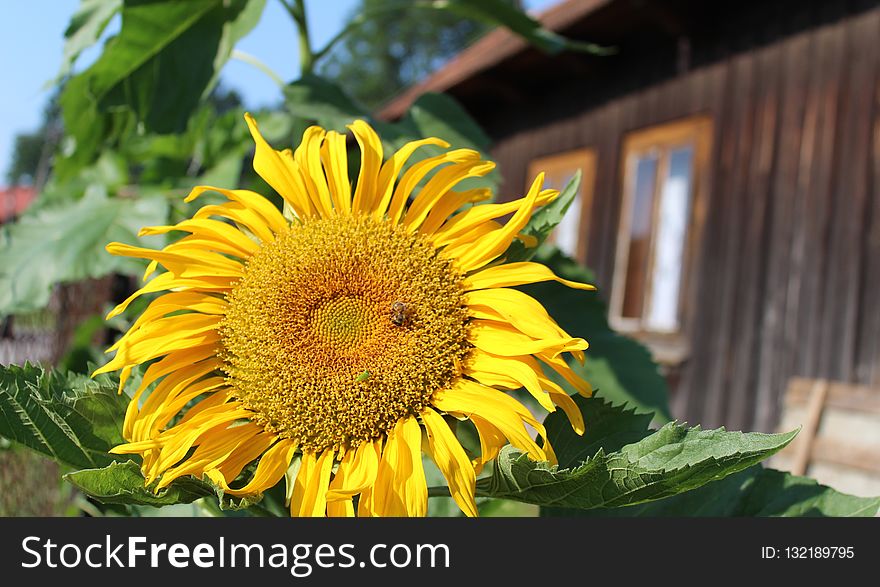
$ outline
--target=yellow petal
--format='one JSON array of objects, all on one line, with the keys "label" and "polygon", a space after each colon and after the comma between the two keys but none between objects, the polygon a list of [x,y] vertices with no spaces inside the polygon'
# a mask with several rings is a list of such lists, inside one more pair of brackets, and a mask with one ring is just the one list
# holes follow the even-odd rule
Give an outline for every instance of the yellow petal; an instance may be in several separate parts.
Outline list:
[{"label": "yellow petal", "polygon": [[436,173],[418,193],[404,217],[403,224],[413,231],[419,228],[437,203],[458,183],[468,178],[484,176],[495,167],[494,163],[477,159],[454,164],[446,167]]},{"label": "yellow petal", "polygon": [[327,183],[321,159],[321,145],[326,134],[323,128],[311,125],[304,133],[300,144],[294,154],[294,159],[300,168],[303,181],[312,204],[319,212],[321,216],[326,218],[332,216],[334,212],[329,189]]},{"label": "yellow petal", "polygon": [[190,202],[206,192],[216,192],[230,199],[229,203],[216,206],[212,205],[202,207],[194,216],[201,217],[205,215],[216,214],[243,223],[263,240],[271,240],[271,235],[261,236],[261,224],[276,234],[287,229],[288,223],[272,202],[256,192],[245,190],[232,190],[204,185],[195,187],[185,199],[185,202]]},{"label": "yellow petal", "polygon": [[589,383],[575,373],[562,357],[548,352],[540,352],[535,355],[558,373],[578,391],[580,395],[587,397],[592,396],[593,390]]},{"label": "yellow petal", "polygon": [[524,425],[525,422],[536,429],[542,436],[546,434],[542,425],[538,423],[525,407],[513,398],[497,390],[466,380],[461,380],[453,389],[436,391],[432,399],[432,405],[443,412],[464,414],[476,423],[480,420],[485,420],[500,430],[512,445],[522,450],[535,460],[545,460],[546,455],[530,436]]},{"label": "yellow petal", "polygon": [[310,200],[298,165],[294,160],[289,151],[278,152],[270,146],[261,135],[255,120],[250,114],[245,114],[245,118],[256,146],[253,165],[255,170],[293,209],[297,216],[304,217],[313,216],[316,212]]},{"label": "yellow petal", "polygon": [[314,452],[303,452],[301,464],[294,484],[294,488],[290,503],[290,515],[296,517],[316,517],[325,515],[326,507],[326,498],[335,452],[332,448],[323,451],[318,458]]},{"label": "yellow petal", "polygon": [[207,470],[214,469],[242,446],[247,444],[260,433],[261,428],[253,423],[247,423],[243,425],[221,427],[216,440],[199,444],[194,453],[178,465],[167,470],[163,474],[157,488],[166,487],[176,479],[186,475],[193,475],[200,479]]},{"label": "yellow petal", "polygon": [[531,283],[553,280],[572,288],[590,291],[597,289],[592,285],[584,284],[559,278],[546,266],[538,263],[530,262],[516,262],[483,269],[467,277],[464,281],[465,291],[470,291],[488,288],[509,287]]},{"label": "yellow petal", "polygon": [[353,517],[355,513],[352,499],[350,498],[333,501],[327,501],[327,517]]},{"label": "yellow petal", "polygon": [[546,459],[551,465],[558,465],[558,459],[552,446],[548,438],[544,437],[543,440],[542,448],[547,456]]},{"label": "yellow petal", "polygon": [[[152,438],[151,422],[155,419],[155,413],[160,410],[168,401],[172,401],[182,393],[192,384],[203,377],[219,368],[219,362],[210,360],[198,362],[191,365],[177,359],[181,359],[185,361],[185,357],[173,357],[174,370],[160,381],[146,399],[138,411],[136,402],[132,400],[129,405],[129,410],[135,409],[140,413],[130,428],[126,427],[124,436],[133,440]],[[150,365],[136,394],[138,396],[146,389],[149,383],[143,384],[155,377],[155,373],[150,371],[154,367],[163,368],[167,366],[165,362],[166,358]]]},{"label": "yellow petal", "polygon": [[492,288],[465,293],[464,300],[468,306],[475,306],[492,310],[498,316],[507,321],[524,333],[534,337],[563,337],[567,335],[549,315],[542,304],[530,296],[520,291],[508,288]]},{"label": "yellow petal", "polygon": [[233,260],[216,253],[179,246],[158,250],[150,249],[113,242],[106,246],[107,251],[114,255],[156,260],[177,276],[185,278],[197,278],[205,276],[241,278],[244,274],[243,266],[239,261]]},{"label": "yellow petal", "polygon": [[409,157],[420,147],[430,145],[438,146],[442,148],[448,148],[449,144],[441,139],[433,138],[427,138],[406,143],[403,147],[393,154],[391,158],[382,165],[378,178],[378,185],[377,190],[378,198],[373,210],[374,217],[380,219],[384,216],[390,203],[395,182],[399,174]]},{"label": "yellow petal", "polygon": [[[224,377],[211,377],[183,387],[171,397],[166,399],[161,405],[146,413],[150,414],[144,418],[144,422],[150,436],[154,434],[171,422],[187,404],[204,394],[210,393],[222,387],[227,391]],[[187,415],[195,414],[192,410],[188,410]]]},{"label": "yellow petal", "polygon": [[[149,410],[149,405],[160,405],[177,385],[185,385],[212,371],[217,367],[217,363],[212,360],[194,364],[184,363],[175,371],[173,376],[166,377],[158,384],[144,403],[145,407]],[[128,404],[123,424],[123,438],[130,441],[135,440],[141,440],[151,437],[138,432],[144,426],[145,418],[150,412],[144,411],[139,407],[142,394],[146,391],[150,383],[143,384],[151,374],[151,369],[159,368],[160,361],[150,365],[147,369],[141,384],[134,394]]]},{"label": "yellow petal", "polygon": [[421,458],[421,427],[413,417],[408,417],[399,421],[389,434],[379,466],[376,482],[372,490],[372,505],[374,513],[381,516],[406,516],[423,517],[427,510],[427,485]]},{"label": "yellow petal", "polygon": [[162,273],[151,280],[143,287],[132,294],[107,314],[106,320],[123,313],[133,301],[144,294],[157,292],[170,289],[206,292],[224,292],[229,290],[231,284],[236,279],[227,277],[215,278],[206,277],[185,279],[180,278],[171,273]]},{"label": "yellow petal", "polygon": [[[208,326],[187,330],[162,332],[163,328],[167,329],[169,324],[156,321],[150,325],[149,329],[145,327],[134,333],[141,339],[135,342],[126,341],[125,345],[120,347],[113,359],[93,372],[93,375],[113,371],[149,361],[168,354],[173,351],[199,348],[206,345],[216,345],[221,340],[215,326]],[[144,333],[158,333],[154,336],[146,337]],[[172,321],[171,324],[179,324]]]},{"label": "yellow petal", "polygon": [[581,338],[560,337],[541,339],[535,339],[521,332],[506,322],[478,319],[473,319],[470,324],[468,340],[476,347],[492,354],[504,356],[514,356],[545,353],[551,356],[557,356],[562,353],[587,349],[587,342]]},{"label": "yellow petal", "polygon": [[376,516],[373,506],[373,493],[372,488],[367,488],[361,495],[358,501],[357,516],[360,517],[372,517]]},{"label": "yellow petal", "polygon": [[325,171],[334,208],[344,214],[350,214],[352,205],[351,196],[351,186],[348,177],[347,151],[345,135],[332,131],[328,131],[321,149],[321,160]]},{"label": "yellow petal", "polygon": [[277,439],[274,435],[263,432],[256,436],[246,444],[241,445],[226,458],[216,469],[216,473],[222,476],[226,483],[231,482],[236,479],[243,469],[250,463],[256,459],[266,451]]},{"label": "yellow petal", "polygon": [[170,352],[160,360],[148,366],[137,391],[139,393],[163,376],[178,371],[185,371],[187,367],[191,366],[195,369],[207,369],[204,373],[220,368],[220,361],[216,358],[218,349],[216,345],[204,345],[197,347]]},{"label": "yellow petal", "polygon": [[185,220],[174,225],[147,227],[142,228],[139,232],[139,236],[163,234],[173,231],[185,231],[211,241],[219,241],[218,245],[230,245],[239,252],[238,256],[249,257],[258,251],[260,247],[243,233],[227,223],[205,218],[195,218]]},{"label": "yellow petal", "polygon": [[[557,391],[550,391],[550,396],[553,402],[563,410],[567,417],[573,429],[577,434],[581,435],[585,432],[585,427],[582,413],[572,398],[562,390]],[[546,387],[550,382],[546,381],[541,381]]]},{"label": "yellow petal", "polygon": [[422,411],[421,416],[427,433],[429,454],[445,477],[448,483],[451,495],[465,514],[470,517],[478,516],[475,500],[475,476],[474,469],[464,450],[447,424],[439,414],[429,408]]},{"label": "yellow petal", "polygon": [[[468,272],[480,268],[504,253],[514,238],[526,225],[530,219],[540,191],[540,186],[543,181],[543,174],[539,174],[519,208],[503,227],[480,238],[472,244],[471,249],[452,258],[463,271]],[[448,251],[444,249],[444,257]]]},{"label": "yellow petal", "polygon": [[183,459],[201,436],[209,433],[218,426],[224,426],[234,421],[246,418],[251,414],[236,402],[230,402],[203,411],[196,417],[189,421],[188,426],[178,426],[171,430],[166,431],[161,437],[164,441],[156,467],[147,478],[147,484],[151,483],[154,478]]},{"label": "yellow petal", "polygon": [[491,198],[492,194],[491,190],[484,188],[475,188],[462,191],[449,191],[433,205],[427,217],[419,228],[419,232],[429,235],[433,235],[441,225],[451,214],[460,209],[464,205],[481,201]]},{"label": "yellow petal", "polygon": [[[454,242],[447,244],[442,254],[447,258],[456,258],[470,251],[479,239],[502,228],[502,224],[493,220],[489,220],[481,224],[473,227]],[[444,243],[435,240],[432,244],[438,249],[444,246]]]},{"label": "yellow petal", "polygon": [[229,488],[223,476],[216,471],[208,473],[209,477],[227,493],[231,495],[239,496],[252,494],[264,491],[274,486],[284,475],[292,459],[297,447],[295,443],[288,439],[282,439],[264,453],[259,462],[252,478],[244,487],[237,489]]},{"label": "yellow petal", "polygon": [[372,212],[375,199],[377,195],[378,177],[383,157],[383,151],[381,141],[378,136],[369,124],[362,120],[357,120],[348,126],[352,131],[360,147],[362,153],[360,170],[353,200],[352,208],[353,212],[361,212],[368,213]]},{"label": "yellow petal", "polygon": [[487,420],[477,417],[472,417],[471,420],[477,429],[481,445],[481,453],[480,457],[474,459],[473,463],[476,475],[480,473],[484,465],[494,459],[499,453],[501,448],[507,444],[507,439],[501,431]]},{"label": "yellow petal", "polygon": [[[165,354],[162,349],[175,350],[203,344],[216,335],[216,330],[223,317],[219,315],[212,315],[196,313],[185,313],[154,319],[145,323],[135,330],[129,330],[115,343],[104,352],[118,351],[116,359],[124,361],[144,362],[133,359],[137,354],[158,351],[153,357]],[[181,343],[174,346],[163,347],[166,342]]]},{"label": "yellow petal", "polygon": [[[436,246],[441,246],[464,240],[464,236],[474,228],[487,222],[515,212],[522,207],[524,200],[523,198],[499,204],[487,204],[470,208],[448,219],[436,232],[434,240]],[[555,190],[541,190],[534,204],[540,206],[550,202],[557,197],[559,192]]]},{"label": "yellow petal", "polygon": [[148,322],[165,316],[170,313],[188,310],[195,313],[218,315],[224,315],[227,305],[225,300],[219,297],[199,292],[183,291],[166,293],[154,299],[146,309],[129,328],[129,332],[138,329]]},{"label": "yellow petal", "polygon": [[411,166],[403,175],[400,181],[395,188],[387,214],[390,221],[395,223],[399,222],[406,204],[412,192],[431,171],[447,163],[461,163],[469,161],[475,162],[480,160],[479,152],[468,149],[457,149],[418,162]]},{"label": "yellow petal", "polygon": [[265,222],[261,216],[246,206],[237,202],[227,202],[222,204],[202,206],[193,216],[194,219],[204,219],[214,217],[220,217],[232,220],[237,228],[248,232],[263,243],[273,242],[275,232]]},{"label": "yellow petal", "polygon": [[[175,425],[175,427],[183,425],[198,419],[202,413],[226,404],[227,406],[232,404],[232,396],[228,393],[230,388],[219,388],[202,399],[198,400],[194,405],[189,406],[183,416]],[[251,412],[246,412],[245,417],[252,417]],[[168,434],[172,430],[166,430],[163,434]]]},{"label": "yellow petal", "polygon": [[339,466],[329,490],[327,498],[330,501],[349,499],[354,495],[362,492],[375,483],[381,452],[381,439],[373,442],[362,443],[357,449],[348,451]]},{"label": "yellow petal", "polygon": [[490,375],[502,376],[506,375],[518,383],[517,387],[524,387],[549,412],[555,411],[555,406],[550,396],[543,388],[539,379],[540,367],[536,361],[530,357],[504,357],[491,354],[477,349],[470,354],[467,374],[476,379],[482,381],[481,377],[484,373]]}]

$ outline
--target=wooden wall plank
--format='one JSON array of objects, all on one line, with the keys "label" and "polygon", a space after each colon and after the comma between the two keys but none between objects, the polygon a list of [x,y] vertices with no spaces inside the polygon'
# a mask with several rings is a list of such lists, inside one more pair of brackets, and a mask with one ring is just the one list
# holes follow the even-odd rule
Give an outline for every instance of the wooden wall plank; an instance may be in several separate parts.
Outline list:
[{"label": "wooden wall plank", "polygon": [[702,302],[705,298],[719,300],[725,294],[724,283],[725,271],[716,271],[718,260],[723,253],[724,240],[718,230],[727,228],[727,218],[723,212],[729,192],[725,193],[725,183],[732,177],[721,178],[723,153],[735,148],[736,140],[722,140],[720,129],[730,118],[736,105],[731,98],[735,86],[730,85],[732,67],[727,62],[705,70],[700,91],[694,93],[695,98],[690,107],[696,111],[709,114],[713,120],[712,150],[709,161],[711,172],[704,177],[705,198],[695,202],[693,213],[694,232],[690,263],[694,274],[685,293],[685,306],[692,309],[684,334],[690,342],[691,358],[680,369],[680,385],[688,385],[692,391],[689,395],[703,397],[698,421],[709,427],[724,425],[724,417],[717,408],[722,402],[724,388],[707,384],[709,377],[713,372],[723,372],[725,353],[711,353],[712,338],[726,320],[726,313],[716,305]]},{"label": "wooden wall plank", "polygon": [[[730,78],[727,102],[718,113],[715,134],[721,150],[714,172],[715,180],[715,194],[704,241],[705,259],[701,272],[706,285],[699,292],[696,302],[700,309],[697,320],[699,327],[694,333],[693,353],[688,368],[693,377],[682,379],[707,397],[701,416],[711,426],[731,423],[726,414],[729,395],[727,383],[731,357],[730,344],[738,327],[736,301],[738,286],[737,261],[741,251],[745,208],[741,205],[746,188],[747,172],[754,128],[755,80],[756,59],[752,52],[735,57],[727,63]],[[710,304],[705,302],[708,298],[715,301]]]},{"label": "wooden wall plank", "polygon": [[[859,338],[855,377],[857,381],[880,386],[880,79],[875,78],[873,86],[873,113],[872,136],[870,153],[869,192],[870,202],[867,207],[863,237],[862,254],[863,265],[861,271],[864,279],[860,300]],[[880,25],[878,25],[875,38],[880,38]]]},{"label": "wooden wall plank", "polygon": [[606,240],[605,248],[610,254],[601,272],[597,273],[597,279],[600,289],[604,289],[605,299],[609,299],[610,290],[615,269],[614,265],[616,256],[618,232],[621,220],[621,215],[623,176],[622,144],[628,133],[644,126],[644,102],[636,95],[620,100],[621,107],[617,124],[616,140],[607,142],[605,148],[613,150],[612,155],[608,158],[610,165],[614,166],[613,172],[614,182],[609,186],[610,190],[608,198],[609,207],[608,214],[609,221],[606,228],[604,236]]},{"label": "wooden wall plank", "polygon": [[[597,166],[596,202],[594,206],[596,213],[590,226],[590,231],[594,236],[590,239],[588,262],[594,267],[598,284],[602,288],[611,283],[611,274],[616,245],[613,237],[616,218],[615,209],[615,200],[619,197],[616,192],[619,181],[618,173],[621,124],[623,101],[614,101],[609,105],[600,109],[595,113],[598,117],[596,144],[598,149]],[[601,294],[604,299],[608,299],[607,291]]]},{"label": "wooden wall plank", "polygon": [[852,20],[847,33],[846,66],[838,115],[841,132],[838,136],[839,145],[836,153],[834,181],[831,198],[833,220],[830,233],[829,254],[830,261],[825,275],[825,307],[822,320],[823,343],[820,363],[824,376],[843,381],[853,381],[859,315],[858,310],[861,285],[861,237],[863,233],[867,199],[868,173],[868,155],[870,151],[870,134],[872,123],[873,89],[876,76],[876,40],[878,11]]},{"label": "wooden wall plank", "polygon": [[762,307],[759,359],[756,383],[755,426],[760,430],[773,430],[780,411],[782,398],[779,390],[784,389],[791,370],[790,357],[797,349],[787,347],[785,336],[785,316],[790,274],[790,256],[793,233],[793,219],[797,194],[797,179],[800,147],[803,129],[810,43],[810,35],[799,35],[784,43],[782,49],[782,89],[779,132],[780,146],[777,150],[769,203],[767,266],[766,281],[763,300],[758,301]]},{"label": "wooden wall plank", "polygon": [[838,129],[837,120],[841,72],[845,69],[844,50],[847,26],[841,24],[824,27],[816,32],[818,53],[812,73],[805,116],[805,131],[812,135],[802,143],[799,187],[801,192],[802,217],[797,224],[793,245],[792,259],[798,269],[790,283],[790,297],[798,301],[790,307],[796,312],[798,353],[795,359],[794,372],[807,377],[823,376],[820,360],[824,335],[822,321],[825,294],[824,285],[829,263],[828,242],[830,227],[831,189]]},{"label": "wooden wall plank", "polygon": [[740,199],[746,211],[740,250],[736,265],[739,276],[736,287],[735,315],[736,329],[732,334],[733,366],[726,382],[728,397],[728,419],[739,427],[753,429],[755,417],[754,406],[756,390],[761,312],[760,301],[763,297],[766,277],[766,251],[769,244],[768,219],[770,212],[770,187],[777,142],[777,125],[779,121],[781,49],[780,45],[774,45],[757,52],[757,79],[756,110],[746,188]]}]

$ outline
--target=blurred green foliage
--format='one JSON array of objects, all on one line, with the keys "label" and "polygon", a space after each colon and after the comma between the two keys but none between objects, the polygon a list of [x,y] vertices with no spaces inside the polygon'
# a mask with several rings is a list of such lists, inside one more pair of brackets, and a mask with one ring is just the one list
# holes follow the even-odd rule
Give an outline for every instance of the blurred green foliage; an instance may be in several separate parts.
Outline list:
[{"label": "blurred green foliage", "polygon": [[[346,92],[356,101],[370,109],[375,108],[407,87],[418,81],[490,29],[490,24],[471,19],[464,19],[449,11],[427,10],[413,3],[398,10],[389,10],[387,0],[361,0],[350,16],[352,22],[357,23],[329,52],[319,63],[316,72],[323,78],[345,86]],[[518,4],[511,0],[508,4]]]}]

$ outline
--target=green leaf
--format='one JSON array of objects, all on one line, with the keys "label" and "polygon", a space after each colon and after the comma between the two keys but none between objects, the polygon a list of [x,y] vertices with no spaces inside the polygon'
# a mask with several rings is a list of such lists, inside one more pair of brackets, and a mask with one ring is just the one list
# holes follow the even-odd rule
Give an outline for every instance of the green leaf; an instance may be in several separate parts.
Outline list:
[{"label": "green leaf", "polygon": [[510,263],[530,260],[554,229],[561,221],[575,199],[579,189],[581,180],[581,171],[577,170],[560,194],[554,201],[535,212],[527,224],[521,232],[526,235],[534,237],[537,241],[536,245],[532,247],[526,247],[521,240],[515,239],[505,254],[506,262]]},{"label": "green leaf", "polygon": [[797,433],[771,434],[728,432],[723,429],[704,431],[698,427],[689,429],[681,425],[670,423],[650,435],[615,452],[607,452],[601,448],[591,457],[578,466],[562,468],[529,459],[527,455],[509,446],[503,449],[497,458],[494,475],[477,482],[477,495],[509,499],[546,506],[585,509],[631,505],[664,498],[681,493],[748,468],[773,454],[789,443]]},{"label": "green leaf", "polygon": [[347,132],[346,125],[359,118],[370,120],[369,114],[363,107],[357,104],[338,86],[314,74],[306,73],[298,80],[286,86],[283,90],[287,110],[294,116],[307,121],[313,121],[324,128],[335,130],[342,133]]},{"label": "green leaf", "polygon": [[617,452],[627,445],[638,442],[653,432],[650,428],[653,416],[649,413],[639,413],[633,408],[622,405],[615,405],[599,396],[587,397],[576,395],[571,397],[584,416],[585,432],[582,436],[574,432],[566,415],[560,411],[553,412],[546,417],[544,423],[549,439],[558,459],[559,467],[566,468],[574,467],[598,453],[600,449],[607,453]]},{"label": "green leaf", "polygon": [[[216,84],[221,68],[229,58],[235,43],[255,26],[265,4],[265,0],[227,0],[213,5],[156,54],[108,91],[102,108],[132,108],[146,132],[165,133],[179,133],[184,131],[191,117]],[[153,10],[149,16],[159,16],[151,23],[160,22],[164,28],[173,29],[177,26],[178,10],[181,2],[151,2]],[[204,0],[189,0],[192,4]]]},{"label": "green leaf", "polygon": [[808,478],[756,465],[741,472],[688,492],[657,501],[625,508],[585,510],[550,508],[542,511],[542,515],[559,516],[629,517],[769,517],[875,517],[880,507],[880,497],[861,497],[844,494]]},{"label": "green leaf", "polygon": [[[617,403],[626,403],[642,412],[654,412],[656,422],[667,422],[672,418],[668,402],[667,385],[648,349],[637,341],[612,330],[607,321],[607,307],[596,292],[586,292],[570,288],[555,282],[544,282],[519,288],[540,301],[556,321],[571,335],[585,338],[591,346],[585,351],[586,360],[584,366],[572,360],[571,367],[607,399]],[[592,273],[554,248],[540,247],[535,260],[548,266],[558,275],[566,279],[586,283],[596,283]]]},{"label": "green leaf", "polygon": [[99,59],[87,70],[69,81],[60,99],[69,142],[62,151],[67,156],[59,162],[58,171],[70,176],[80,166],[90,162],[104,143],[134,132],[176,133],[184,130],[191,115],[214,84],[219,69],[228,58],[234,43],[255,25],[265,0],[126,0],[122,10],[122,25],[119,35],[109,41]]},{"label": "green leaf", "polygon": [[230,5],[222,16],[222,32],[213,64],[213,76],[207,87],[209,89],[215,86],[222,68],[230,58],[237,42],[244,37],[256,27],[263,13],[267,0],[244,0],[237,5]]},{"label": "green leaf", "polygon": [[425,93],[418,97],[407,112],[406,118],[410,120],[419,137],[438,137],[450,143],[453,148],[471,148],[486,153],[491,145],[491,140],[482,129],[455,99],[448,95],[439,93]]},{"label": "green leaf", "polygon": [[197,484],[183,483],[173,484],[155,494],[144,486],[144,479],[137,464],[133,461],[129,461],[112,463],[106,467],[97,469],[85,469],[66,474],[64,478],[81,491],[103,503],[113,504],[161,506],[182,503],[189,503],[211,494]]},{"label": "green leaf", "polygon": [[40,367],[27,364],[22,367],[13,365],[6,367],[0,366],[0,435],[37,451],[63,464],[76,468],[103,467],[113,462],[116,458],[108,453],[109,449],[123,442],[121,429],[128,398],[117,394],[117,382],[107,375],[92,380],[83,376],[66,376],[52,370],[47,371]]},{"label": "green leaf", "polygon": [[236,510],[245,509],[254,505],[262,499],[262,494],[257,494],[241,497],[226,496],[222,489],[208,482],[188,476],[177,479],[165,488],[155,491],[145,486],[145,480],[137,463],[130,460],[123,462],[115,462],[103,468],[79,470],[65,475],[64,478],[84,493],[105,504],[140,505],[159,507],[170,505],[191,503],[204,497],[217,497],[221,510]]},{"label": "green leaf", "polygon": [[131,199],[109,198],[95,192],[78,201],[63,203],[50,208],[44,208],[31,215],[27,215],[17,222],[0,228],[0,315],[26,312],[42,308],[48,303],[52,287],[57,283],[99,277],[117,271],[138,271],[143,265],[130,259],[112,256],[103,249],[109,241],[135,242],[140,227],[164,224],[168,213],[168,202],[160,197]]},{"label": "green leaf", "polygon": [[80,6],[72,17],[64,34],[65,40],[61,66],[56,79],[61,79],[70,73],[73,64],[83,51],[97,42],[109,22],[122,8],[123,0],[81,0]]}]

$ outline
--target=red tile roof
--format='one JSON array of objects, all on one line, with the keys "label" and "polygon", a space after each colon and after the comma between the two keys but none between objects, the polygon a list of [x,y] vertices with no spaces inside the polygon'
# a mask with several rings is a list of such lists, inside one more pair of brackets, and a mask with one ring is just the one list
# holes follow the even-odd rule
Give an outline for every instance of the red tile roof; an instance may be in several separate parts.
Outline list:
[{"label": "red tile roof", "polygon": [[36,197],[36,190],[28,186],[13,186],[5,188],[0,188],[0,223],[4,223],[18,216],[25,211],[25,210]]}]

